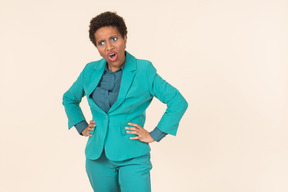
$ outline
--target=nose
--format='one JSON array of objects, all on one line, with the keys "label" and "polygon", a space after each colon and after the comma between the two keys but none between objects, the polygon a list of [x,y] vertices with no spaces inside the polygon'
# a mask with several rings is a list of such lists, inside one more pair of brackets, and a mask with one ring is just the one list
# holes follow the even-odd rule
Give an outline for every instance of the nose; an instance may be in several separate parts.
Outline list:
[{"label": "nose", "polygon": [[113,44],[112,46],[111,42],[108,41],[107,43],[106,50],[108,52],[112,50],[113,48]]}]

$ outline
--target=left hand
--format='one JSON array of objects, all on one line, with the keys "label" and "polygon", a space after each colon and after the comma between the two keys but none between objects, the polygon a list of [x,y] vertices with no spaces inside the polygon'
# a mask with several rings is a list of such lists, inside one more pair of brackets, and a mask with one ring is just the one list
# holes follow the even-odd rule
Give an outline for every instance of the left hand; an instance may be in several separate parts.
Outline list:
[{"label": "left hand", "polygon": [[154,139],[153,139],[148,131],[139,125],[135,123],[129,123],[127,124],[134,127],[125,127],[126,130],[131,130],[129,131],[125,131],[130,134],[135,134],[139,136],[134,137],[130,137],[130,139],[134,140],[138,140],[142,142],[149,143],[155,142],[154,141]]}]

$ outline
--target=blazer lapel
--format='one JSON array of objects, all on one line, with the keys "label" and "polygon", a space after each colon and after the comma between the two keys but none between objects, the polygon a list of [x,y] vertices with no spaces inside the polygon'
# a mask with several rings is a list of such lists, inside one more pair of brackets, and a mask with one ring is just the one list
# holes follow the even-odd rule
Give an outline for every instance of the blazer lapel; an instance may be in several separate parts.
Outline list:
[{"label": "blazer lapel", "polygon": [[135,75],[136,65],[136,59],[126,51],[126,56],[125,65],[122,76],[120,86],[118,97],[115,103],[113,104],[108,112],[109,113],[115,110],[124,100],[129,89],[130,88],[133,81]]},{"label": "blazer lapel", "polygon": [[98,85],[103,74],[105,68],[106,62],[105,58],[104,60],[103,58],[101,61],[94,66],[95,71],[93,73],[91,77],[91,80],[87,89],[86,96],[88,101],[94,109],[99,111],[100,112],[105,113],[94,101],[91,97],[90,97],[93,92]]},{"label": "blazer lapel", "polygon": [[91,80],[88,89],[87,87],[87,92],[86,94],[89,99],[90,97],[90,96],[96,87],[97,87],[102,76],[105,68],[106,62],[105,58],[104,60],[103,58],[98,64],[94,66],[95,69],[97,69],[93,72]]}]

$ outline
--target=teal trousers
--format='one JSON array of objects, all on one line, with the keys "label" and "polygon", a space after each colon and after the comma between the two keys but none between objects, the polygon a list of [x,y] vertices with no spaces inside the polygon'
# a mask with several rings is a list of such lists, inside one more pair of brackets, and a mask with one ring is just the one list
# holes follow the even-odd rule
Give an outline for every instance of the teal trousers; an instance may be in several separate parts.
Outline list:
[{"label": "teal trousers", "polygon": [[151,192],[150,170],[152,169],[152,165],[150,159],[150,153],[137,157],[121,161],[112,161],[106,158],[104,149],[100,157],[96,160],[86,159],[86,171],[89,178],[90,183],[94,191],[95,192]]}]

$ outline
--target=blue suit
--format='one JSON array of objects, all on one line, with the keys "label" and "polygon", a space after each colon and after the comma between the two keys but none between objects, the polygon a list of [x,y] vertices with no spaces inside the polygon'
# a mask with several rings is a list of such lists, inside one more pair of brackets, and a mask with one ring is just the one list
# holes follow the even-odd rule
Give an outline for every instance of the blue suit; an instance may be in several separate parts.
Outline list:
[{"label": "blue suit", "polygon": [[[167,108],[157,126],[159,130],[172,135],[176,135],[179,123],[188,106],[188,104],[179,91],[164,80],[157,74],[156,70],[150,61],[137,59],[126,51],[126,57],[124,70],[122,76],[118,98],[106,114],[93,100],[91,96],[98,84],[104,71],[106,63],[105,59],[89,63],[85,67],[77,79],[69,89],[63,96],[63,103],[68,119],[68,127],[69,129],[78,123],[85,120],[85,118],[79,105],[83,97],[86,95],[96,127],[90,132],[93,136],[88,139],[85,150],[87,172],[92,186],[95,191],[118,191],[115,186],[108,190],[107,186],[114,186],[110,183],[116,180],[115,170],[119,169],[119,175],[127,175],[119,177],[119,182],[122,181],[121,189],[131,191],[136,190],[140,192],[149,191],[148,182],[150,182],[150,176],[149,172],[152,167],[150,160],[150,148],[149,144],[136,140],[129,139],[135,135],[126,133],[125,127],[128,126],[128,122],[136,123],[144,127],[146,116],[145,112],[154,97],[158,98],[162,102],[166,104]],[[137,190],[131,185],[131,180],[135,180],[134,185],[139,181]],[[108,180],[103,181],[103,173]],[[110,173],[111,168],[116,169]],[[139,166],[136,166],[138,161]],[[139,175],[134,175],[139,172]]]},{"label": "blue suit", "polygon": [[136,140],[130,140],[131,134],[127,134],[125,127],[130,122],[136,123],[144,127],[145,119],[146,116],[145,111],[151,102],[154,96],[167,105],[166,111],[157,126],[162,131],[172,135],[176,135],[180,119],[183,115],[188,105],[186,101],[176,88],[170,85],[157,74],[151,62],[144,60],[137,59],[126,51],[126,57],[125,66],[122,77],[119,94],[116,101],[107,113],[100,109],[91,98],[90,95],[97,86],[105,69],[106,61],[105,59],[89,63],[85,67],[78,78],[70,88],[63,96],[63,103],[68,119],[68,125],[69,129],[85,119],[80,107],[79,107],[82,97],[86,95],[96,126],[92,133],[93,137],[89,137],[86,147],[85,152],[87,159],[95,159],[99,158],[104,148],[108,159],[118,161],[127,159],[143,155],[150,151],[149,144]]}]

